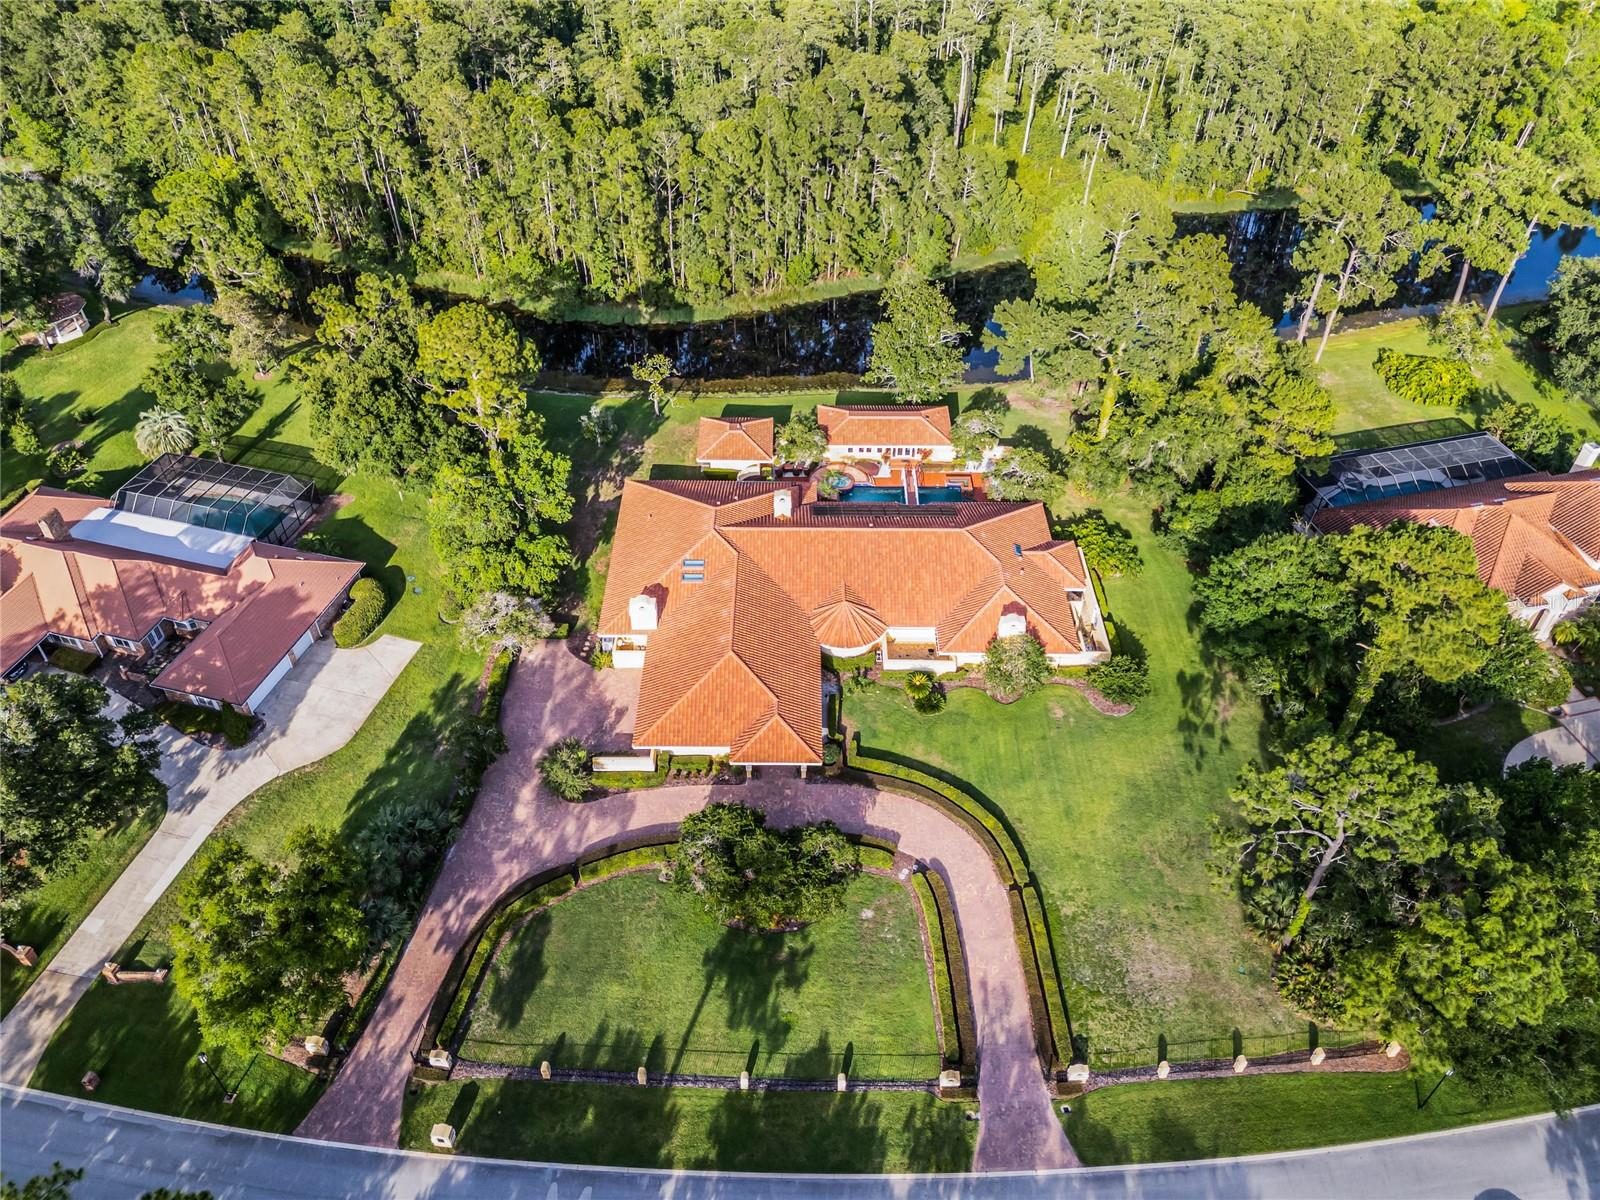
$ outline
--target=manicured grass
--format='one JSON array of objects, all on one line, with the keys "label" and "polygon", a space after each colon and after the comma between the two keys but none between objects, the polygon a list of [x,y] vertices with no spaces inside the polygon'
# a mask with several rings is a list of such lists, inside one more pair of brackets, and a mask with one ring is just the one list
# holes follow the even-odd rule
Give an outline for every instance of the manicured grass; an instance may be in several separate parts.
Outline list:
[{"label": "manicured grass", "polygon": [[[248,1061],[203,1043],[191,1009],[170,981],[165,984],[127,984],[112,986],[98,979],[68,1017],[31,1080],[30,1086],[71,1096],[85,1096],[80,1081],[85,1071],[96,1070],[102,1079],[93,1100],[206,1121],[289,1133],[311,1107],[321,1083],[315,1077],[263,1053]],[[240,1092],[234,1105],[223,1104],[218,1083],[196,1059],[202,1049],[228,1089]]]},{"label": "manicured grass", "polygon": [[965,1120],[966,1105],[942,1102],[922,1093],[754,1093],[488,1080],[427,1086],[406,1101],[401,1147],[426,1150],[432,1124],[445,1121],[458,1128],[458,1150],[470,1154],[621,1166],[778,1172],[847,1172],[956,1171],[969,1169],[978,1126]]},{"label": "manicured grass", "polygon": [[766,935],[727,928],[708,916],[694,898],[659,882],[654,872],[640,872],[604,882],[569,896],[523,924],[500,950],[472,1007],[462,1057],[530,1067],[548,1059],[558,1066],[735,1076],[747,1068],[753,1075],[832,1079],[840,1070],[862,1078],[934,1079],[942,1066],[918,918],[911,899],[898,883],[868,875],[851,882],[844,910],[806,929],[785,935]]},{"label": "manicured grass", "polygon": [[6,936],[15,945],[31,945],[39,955],[34,968],[24,968],[8,954],[0,955],[0,1017],[11,1009],[28,985],[37,978],[159,826],[166,807],[158,802],[129,817],[126,821],[90,843],[82,858],[59,873],[36,892],[7,923]]},{"label": "manicured grass", "polygon": [[1434,764],[1443,780],[1450,783],[1491,781],[1500,777],[1506,754],[1519,742],[1529,736],[1555,727],[1559,722],[1541,710],[1529,709],[1504,701],[1464,719],[1429,727],[1424,734],[1405,740],[1405,744],[1422,758]]},{"label": "manicured grass", "polygon": [[1488,1099],[1477,1096],[1458,1080],[1446,1080],[1424,1109],[1418,1107],[1440,1076],[1415,1070],[1388,1074],[1278,1074],[1247,1078],[1126,1084],[1097,1090],[1071,1103],[1074,1111],[1063,1122],[1073,1146],[1086,1165],[1176,1161],[1252,1154],[1407,1135],[1545,1111],[1549,1103],[1536,1091],[1509,1091]]},{"label": "manicured grass", "polygon": [[1052,687],[1012,705],[1000,705],[977,689],[954,689],[944,713],[918,715],[899,689],[881,688],[845,696],[845,718],[860,727],[863,747],[931,764],[972,786],[1010,820],[1029,859],[1051,919],[1074,1032],[1088,1037],[1091,1062],[1155,1061],[1158,1036],[1166,1034],[1171,1059],[1228,1054],[1232,1030],[1287,1039],[1278,1049],[1302,1042],[1306,1030],[1276,995],[1267,950],[1247,933],[1236,900],[1215,885],[1207,870],[1210,817],[1223,810],[1239,768],[1263,749],[1261,707],[1216,665],[1204,661],[1190,623],[1191,583],[1185,563],[1148,533],[1149,515],[1121,500],[1099,506],[1135,534],[1146,564],[1140,577],[1106,580],[1110,610],[1124,636],[1136,639],[1150,662],[1152,694],[1125,718],[1102,717],[1074,690]]},{"label": "manicured grass", "polygon": [[[1391,393],[1372,367],[1378,351],[1385,347],[1406,353],[1439,354],[1441,349],[1428,343],[1426,321],[1412,319],[1334,335],[1319,366],[1320,376],[1337,401],[1336,433],[1455,418],[1472,425],[1474,414],[1449,407],[1416,405]],[[1487,395],[1481,406],[1486,411],[1504,399],[1530,403],[1572,425],[1586,438],[1600,437],[1600,416],[1589,406],[1569,399],[1549,378],[1540,355],[1521,333],[1528,310],[1505,310],[1498,321],[1507,346],[1478,371]],[[1437,436],[1449,430],[1421,431],[1421,437]]]}]

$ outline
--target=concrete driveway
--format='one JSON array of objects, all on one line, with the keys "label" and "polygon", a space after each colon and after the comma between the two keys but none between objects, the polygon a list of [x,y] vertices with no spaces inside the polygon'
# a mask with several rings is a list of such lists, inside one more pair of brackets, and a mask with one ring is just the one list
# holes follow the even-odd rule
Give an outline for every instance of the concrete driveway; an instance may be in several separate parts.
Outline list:
[{"label": "concrete driveway", "polygon": [[[317,641],[261,707],[264,728],[243,748],[217,751],[163,725],[158,734],[164,756],[157,775],[168,785],[168,811],[160,827],[58,953],[35,978],[0,1026],[4,1050],[0,1082],[26,1085],[54,1033],[106,961],[110,961],[219,822],[243,799],[276,777],[320,759],[343,747],[361,726],[418,649],[417,642],[385,635],[366,648],[337,649],[331,639]],[[129,703],[112,692],[107,711],[120,716]]]}]

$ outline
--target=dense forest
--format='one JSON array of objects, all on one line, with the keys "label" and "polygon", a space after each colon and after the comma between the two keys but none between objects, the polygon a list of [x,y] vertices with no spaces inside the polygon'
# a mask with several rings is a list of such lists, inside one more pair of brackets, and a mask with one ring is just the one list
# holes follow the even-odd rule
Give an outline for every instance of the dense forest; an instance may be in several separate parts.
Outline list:
[{"label": "dense forest", "polygon": [[[706,0],[305,0],[283,3],[12,0],[3,7],[4,260],[13,298],[24,302],[70,259],[114,296],[143,263],[203,273],[217,286],[280,294],[289,286],[275,253],[291,248],[459,278],[554,304],[571,297],[663,303],[769,290],[910,265],[935,274],[961,255],[1020,247],[1047,277],[1087,239],[1123,249],[1139,213],[1175,200],[1301,195],[1327,234],[1299,265],[1322,296],[1359,294],[1394,269],[1393,237],[1357,246],[1342,231],[1381,215],[1395,190],[1439,199],[1439,230],[1467,266],[1502,272],[1525,244],[1530,222],[1558,222],[1600,192],[1600,23],[1594,2],[1372,4],[1298,0],[1273,5],[1195,0],[770,0],[736,4]],[[1092,199],[1122,179],[1149,186],[1097,206]]]}]

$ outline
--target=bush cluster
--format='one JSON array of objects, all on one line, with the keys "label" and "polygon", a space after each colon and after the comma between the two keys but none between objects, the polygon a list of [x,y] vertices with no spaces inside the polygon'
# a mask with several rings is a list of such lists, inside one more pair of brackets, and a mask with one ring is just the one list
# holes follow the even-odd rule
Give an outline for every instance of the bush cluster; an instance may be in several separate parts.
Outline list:
[{"label": "bush cluster", "polygon": [[345,648],[356,646],[371,635],[383,618],[386,604],[386,596],[380,584],[369,578],[361,578],[354,583],[350,591],[351,606],[334,623],[333,634],[336,645]]},{"label": "bush cluster", "polygon": [[1117,654],[1105,662],[1091,666],[1086,676],[1088,683],[1109,701],[1119,704],[1133,704],[1147,695],[1150,689],[1148,667],[1144,660],[1129,655]]},{"label": "bush cluster", "polygon": [[1416,404],[1459,407],[1470,402],[1478,390],[1479,384],[1468,365],[1458,360],[1432,356],[1402,353],[1386,348],[1379,351],[1374,368],[1388,387],[1397,395]]}]

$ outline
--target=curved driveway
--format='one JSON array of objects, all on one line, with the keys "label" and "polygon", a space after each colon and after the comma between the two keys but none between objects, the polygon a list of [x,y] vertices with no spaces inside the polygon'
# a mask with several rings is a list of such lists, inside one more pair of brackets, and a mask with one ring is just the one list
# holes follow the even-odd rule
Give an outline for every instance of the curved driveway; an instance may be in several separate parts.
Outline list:
[{"label": "curved driveway", "polygon": [[950,886],[967,953],[979,1039],[981,1125],[974,1165],[977,1170],[1030,1170],[1077,1165],[1051,1104],[1033,1042],[1028,997],[1005,891],[984,849],[959,824],[916,799],[849,786],[775,777],[729,788],[675,786],[624,794],[581,805],[566,804],[538,788],[535,764],[544,747],[567,735],[616,740],[630,725],[635,675],[595,672],[559,643],[545,643],[518,663],[502,713],[509,746],[489,773],[461,835],[447,857],[424,912],[369,1025],[328,1090],[296,1132],[303,1137],[389,1148],[398,1144],[404,1092],[427,1013],[453,959],[489,906],[519,881],[619,839],[669,830],[717,794],[764,809],[776,826],[828,818],[847,831],[885,836],[941,872]]}]

